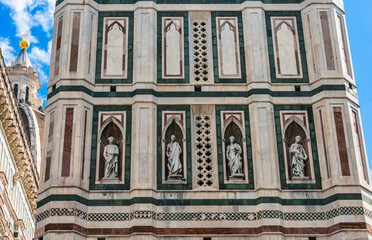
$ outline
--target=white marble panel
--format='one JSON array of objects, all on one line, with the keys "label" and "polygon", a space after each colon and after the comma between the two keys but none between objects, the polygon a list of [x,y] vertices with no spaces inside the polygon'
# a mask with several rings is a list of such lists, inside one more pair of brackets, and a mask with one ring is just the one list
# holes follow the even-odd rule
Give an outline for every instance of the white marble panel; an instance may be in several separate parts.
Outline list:
[{"label": "white marble panel", "polygon": [[228,17],[230,18],[222,17],[217,17],[218,52],[219,56],[218,58],[219,66],[219,78],[240,78],[240,56],[239,45],[238,26],[236,17]]},{"label": "white marble panel", "polygon": [[163,49],[162,47],[163,55],[162,53],[163,59],[163,78],[183,78],[184,72],[183,68],[184,63],[183,34],[183,17],[172,18],[164,17],[162,22],[163,38],[162,43]]},{"label": "white marble panel", "polygon": [[295,78],[302,77],[301,63],[297,29],[296,18],[294,17],[271,17],[273,40],[275,60],[276,66],[276,74],[278,78]]}]

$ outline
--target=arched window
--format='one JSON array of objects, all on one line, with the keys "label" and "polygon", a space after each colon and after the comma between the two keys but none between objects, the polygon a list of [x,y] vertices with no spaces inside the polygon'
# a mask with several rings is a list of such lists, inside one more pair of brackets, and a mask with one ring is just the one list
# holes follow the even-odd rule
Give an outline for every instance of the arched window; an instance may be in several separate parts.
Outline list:
[{"label": "arched window", "polygon": [[26,87],[25,101],[27,103],[29,100],[29,87]]},{"label": "arched window", "polygon": [[15,98],[18,99],[18,84],[14,84],[14,89],[13,87]]}]

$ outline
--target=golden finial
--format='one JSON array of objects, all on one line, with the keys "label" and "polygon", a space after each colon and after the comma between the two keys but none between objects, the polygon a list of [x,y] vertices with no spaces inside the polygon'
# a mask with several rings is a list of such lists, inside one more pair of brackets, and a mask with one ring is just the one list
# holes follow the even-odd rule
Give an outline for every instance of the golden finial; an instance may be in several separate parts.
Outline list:
[{"label": "golden finial", "polygon": [[28,36],[26,32],[25,34],[21,35],[23,38],[20,42],[20,45],[21,49],[26,49],[28,48],[30,44],[29,40],[28,40],[25,38],[30,36],[29,35]]}]

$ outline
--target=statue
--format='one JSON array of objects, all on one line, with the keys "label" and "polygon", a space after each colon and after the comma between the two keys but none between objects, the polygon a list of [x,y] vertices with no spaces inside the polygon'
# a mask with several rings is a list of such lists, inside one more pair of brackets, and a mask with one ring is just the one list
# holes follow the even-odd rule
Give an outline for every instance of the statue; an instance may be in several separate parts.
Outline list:
[{"label": "statue", "polygon": [[305,169],[305,163],[304,163],[307,159],[308,157],[303,146],[300,144],[301,138],[301,136],[296,136],[295,139],[295,143],[292,144],[289,151],[291,156],[292,162],[291,160],[292,170],[292,176],[295,177],[299,177],[304,178],[305,176],[305,172],[304,167]]},{"label": "statue", "polygon": [[166,155],[168,159],[168,163],[167,163],[169,175],[168,174],[168,179],[170,178],[174,178],[181,179],[182,177],[180,174],[182,170],[182,164],[180,158],[180,156],[182,152],[182,150],[174,135],[171,135],[171,141],[167,146],[166,151]]},{"label": "statue", "polygon": [[104,150],[103,155],[105,159],[105,166],[104,179],[114,179],[118,178],[118,160],[119,150],[118,146],[114,145],[113,143],[115,139],[115,138],[111,136],[111,137],[108,138],[109,144],[104,147]]},{"label": "statue", "polygon": [[240,179],[244,178],[243,169],[242,159],[241,154],[242,154],[242,150],[240,146],[236,141],[235,137],[230,135],[229,139],[231,144],[227,146],[226,157],[228,161],[228,165],[230,170],[230,178],[236,179]]}]

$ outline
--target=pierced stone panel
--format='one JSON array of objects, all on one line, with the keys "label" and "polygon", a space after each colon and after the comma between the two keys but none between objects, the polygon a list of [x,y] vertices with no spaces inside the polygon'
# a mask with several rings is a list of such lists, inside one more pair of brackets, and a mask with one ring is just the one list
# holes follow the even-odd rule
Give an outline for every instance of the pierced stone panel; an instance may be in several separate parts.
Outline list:
[{"label": "pierced stone panel", "polygon": [[197,185],[201,187],[209,187],[213,185],[213,164],[212,147],[211,124],[211,115],[196,115],[194,119],[195,123],[195,131],[196,163],[196,173]]},{"label": "pierced stone panel", "polygon": [[194,80],[197,82],[207,82],[209,79],[208,74],[209,76],[208,65],[208,53],[207,30],[207,21],[197,20],[192,22],[193,40],[193,49],[194,65],[193,63],[194,71]]}]

